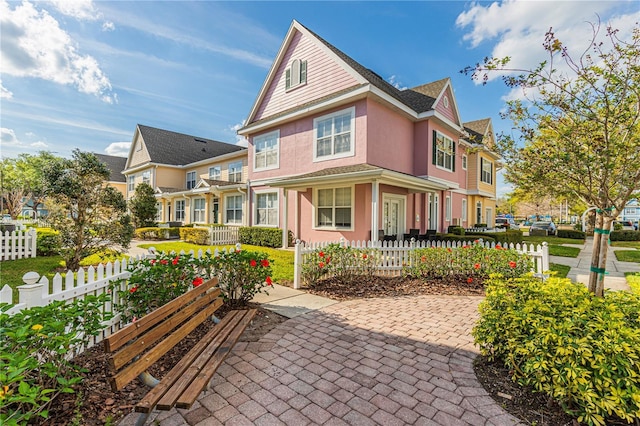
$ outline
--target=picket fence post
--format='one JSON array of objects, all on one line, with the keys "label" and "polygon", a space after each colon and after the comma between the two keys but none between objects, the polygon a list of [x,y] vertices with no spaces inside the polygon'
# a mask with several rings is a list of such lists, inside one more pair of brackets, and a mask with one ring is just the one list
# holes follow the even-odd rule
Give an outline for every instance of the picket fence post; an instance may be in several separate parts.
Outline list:
[{"label": "picket fence post", "polygon": [[37,272],[28,272],[23,275],[23,281],[25,284],[17,287],[19,294],[19,304],[25,304],[26,309],[37,306],[44,306],[45,302],[43,297],[43,293],[45,290],[44,286],[48,281],[45,276],[42,280]]},{"label": "picket fence post", "polygon": [[294,279],[293,288],[298,289],[300,288],[302,256],[302,244],[300,240],[296,240],[295,248],[294,253]]}]

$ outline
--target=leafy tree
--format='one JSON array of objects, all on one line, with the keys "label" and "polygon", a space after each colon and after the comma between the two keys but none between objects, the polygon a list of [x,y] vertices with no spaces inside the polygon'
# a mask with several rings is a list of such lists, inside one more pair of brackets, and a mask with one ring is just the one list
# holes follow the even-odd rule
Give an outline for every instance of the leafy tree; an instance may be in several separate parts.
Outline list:
[{"label": "leafy tree", "polygon": [[128,248],[133,235],[133,227],[129,216],[126,211],[126,203],[122,194],[113,188],[104,185],[110,173],[106,166],[98,160],[94,154],[82,152],[76,149],[72,159],[66,159],[46,165],[43,171],[45,192],[47,196],[46,204],[49,211],[49,220],[53,228],[59,231],[62,244],[62,253],[68,269],[75,270],[79,268],[80,260],[92,254],[108,249],[120,250]]},{"label": "leafy tree", "polygon": [[133,196],[129,201],[129,208],[133,216],[133,220],[136,228],[141,227],[146,227],[155,226],[157,213],[157,202],[153,188],[148,183],[140,183],[136,188]]},{"label": "leafy tree", "polygon": [[[623,40],[616,29],[607,26],[604,37],[600,37],[601,27],[593,24],[593,35],[589,47],[578,57],[573,57],[551,29],[546,35],[543,46],[549,58],[534,69],[521,69],[509,68],[509,58],[489,58],[462,71],[487,82],[489,72],[509,73],[502,78],[508,87],[522,89],[525,98],[508,101],[504,116],[512,120],[522,145],[509,136],[501,135],[498,143],[506,165],[506,179],[524,190],[543,185],[552,193],[561,196],[576,197],[597,209],[596,229],[588,290],[602,297],[604,289],[604,275],[608,242],[606,237],[614,220],[640,186],[640,27],[634,27],[628,40]],[[563,65],[558,67],[558,59]]]}]

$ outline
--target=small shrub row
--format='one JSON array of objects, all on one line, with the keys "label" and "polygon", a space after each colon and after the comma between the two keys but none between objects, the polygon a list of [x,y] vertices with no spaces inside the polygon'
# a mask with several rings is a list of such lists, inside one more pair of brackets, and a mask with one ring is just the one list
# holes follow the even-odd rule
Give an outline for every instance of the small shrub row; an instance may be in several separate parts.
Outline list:
[{"label": "small shrub row", "polygon": [[621,291],[607,293],[604,298],[595,297],[581,283],[572,283],[569,279],[551,278],[544,282],[529,276],[518,279],[494,278],[485,283],[487,296],[480,306],[480,319],[472,333],[482,353],[490,359],[502,361],[520,384],[530,386],[556,400],[568,414],[576,417],[580,423],[591,425],[604,425],[616,416],[630,423],[640,420],[640,316],[640,295]]},{"label": "small shrub row", "polygon": [[449,226],[447,230],[447,234],[452,234],[461,236],[465,235],[465,230],[463,227],[459,226]]},{"label": "small shrub row", "polygon": [[467,237],[475,239],[481,238],[486,241],[488,237],[500,244],[515,244],[522,243],[523,239],[523,235],[522,231],[518,230],[507,230],[503,232],[466,232]]},{"label": "small shrub row", "polygon": [[36,248],[37,256],[52,256],[60,254],[62,242],[58,232],[50,228],[37,228],[37,237]]},{"label": "small shrub row", "polygon": [[200,245],[205,245],[209,244],[210,236],[210,230],[207,228],[185,227],[187,226],[179,228],[180,239],[185,242]]},{"label": "small shrub row", "polygon": [[476,233],[470,233],[465,235],[445,234],[441,234],[433,236],[430,240],[437,241],[453,241],[460,242],[458,241],[467,242],[474,241],[478,239],[478,238],[482,238],[483,242],[495,242],[496,240],[492,237],[484,234],[481,236],[476,238]]},{"label": "small shrub row", "polygon": [[172,237],[178,237],[180,234],[180,227],[144,227],[142,228],[137,228],[134,234],[136,239],[151,240],[163,240],[168,239]]},{"label": "small shrub row", "polygon": [[611,232],[610,237],[610,241],[640,241],[640,231],[628,230],[622,230],[616,231]]},{"label": "small shrub row", "polygon": [[562,238],[584,240],[586,236],[585,232],[583,232],[580,230],[574,230],[558,229],[557,232],[557,237]]},{"label": "small shrub row", "polygon": [[[239,230],[239,239],[241,244],[254,245],[258,246],[275,248],[282,247],[282,229],[278,228],[252,227],[241,227]],[[293,244],[293,236],[291,232],[289,232],[288,239],[289,246]]]},{"label": "small shrub row", "polygon": [[319,280],[325,277],[334,277],[341,282],[345,283],[357,276],[370,276],[375,273],[380,262],[381,253],[378,249],[345,247],[338,243],[334,243],[320,249],[318,249],[304,257],[302,265],[301,277],[306,284],[313,285]]},{"label": "small shrub row", "polygon": [[510,277],[517,277],[529,273],[532,267],[532,260],[528,255],[519,253],[516,251],[503,248],[499,245],[494,249],[484,247],[479,245],[467,245],[460,248],[433,248],[419,249],[412,252],[410,259],[410,264],[403,267],[403,275],[422,278],[440,278],[451,275],[460,275],[470,277],[480,277],[485,278],[492,274],[498,273]]}]

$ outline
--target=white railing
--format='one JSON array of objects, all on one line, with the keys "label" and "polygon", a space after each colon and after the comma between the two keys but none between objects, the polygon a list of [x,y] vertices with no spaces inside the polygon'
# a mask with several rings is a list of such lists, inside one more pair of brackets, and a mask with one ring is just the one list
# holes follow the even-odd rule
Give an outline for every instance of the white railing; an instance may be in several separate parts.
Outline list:
[{"label": "white railing", "polygon": [[37,234],[35,229],[32,228],[27,231],[7,231],[1,234],[0,239],[0,260],[12,260],[26,258],[36,258],[36,250]]},{"label": "white railing", "polygon": [[541,276],[549,269],[549,257],[548,246],[546,242],[536,246],[524,244],[497,244],[493,242],[457,241],[392,241],[350,241],[341,240],[339,241],[309,243],[297,242],[295,246],[294,265],[294,288],[300,288],[301,282],[302,265],[304,260],[304,256],[326,247],[331,244],[338,243],[346,247],[361,248],[372,248],[380,251],[380,262],[377,266],[377,274],[382,275],[399,275],[405,265],[410,264],[411,252],[416,249],[433,247],[460,248],[466,245],[481,244],[486,248],[494,248],[499,245],[505,248],[514,249],[519,252],[530,256],[533,261],[532,273]]},{"label": "white railing", "polygon": [[474,233],[487,233],[506,232],[507,228],[479,228],[473,227],[471,228],[465,228],[465,233],[473,234]]},{"label": "white railing", "polygon": [[239,227],[223,227],[215,226],[210,228],[210,241],[209,245],[236,245],[239,241]]}]

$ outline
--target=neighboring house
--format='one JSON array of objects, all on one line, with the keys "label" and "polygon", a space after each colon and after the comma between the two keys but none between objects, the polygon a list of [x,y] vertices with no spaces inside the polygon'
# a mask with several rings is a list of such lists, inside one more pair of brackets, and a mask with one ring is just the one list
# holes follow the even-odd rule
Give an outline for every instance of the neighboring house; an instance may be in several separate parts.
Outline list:
[{"label": "neighboring house", "polygon": [[134,193],[136,185],[145,182],[155,189],[158,202],[158,222],[203,223],[223,223],[231,225],[246,225],[247,183],[247,149],[239,146],[208,139],[137,124],[125,168],[123,172],[126,177],[126,198],[130,199]]},{"label": "neighboring house", "polygon": [[110,171],[110,176],[107,182],[107,185],[113,187],[120,192],[126,197],[126,179],[123,170],[125,169],[127,158],[123,157],[94,153],[98,160],[105,164]]},{"label": "neighboring house", "polygon": [[630,221],[636,224],[640,221],[640,203],[638,199],[631,199],[625,206],[621,213],[618,217],[619,220],[626,221]]},{"label": "neighboring house", "polygon": [[291,230],[296,238],[308,241],[328,241],[343,237],[349,240],[377,240],[380,232],[398,239],[410,229],[446,231],[449,225],[472,226],[478,222],[493,225],[495,202],[495,176],[499,158],[482,144],[493,138],[490,122],[484,126],[467,123],[473,135],[466,129],[460,117],[451,82],[448,78],[405,90],[398,89],[294,20],[240,133],[249,140],[248,157],[250,192],[249,224],[256,226],[280,227]]}]

